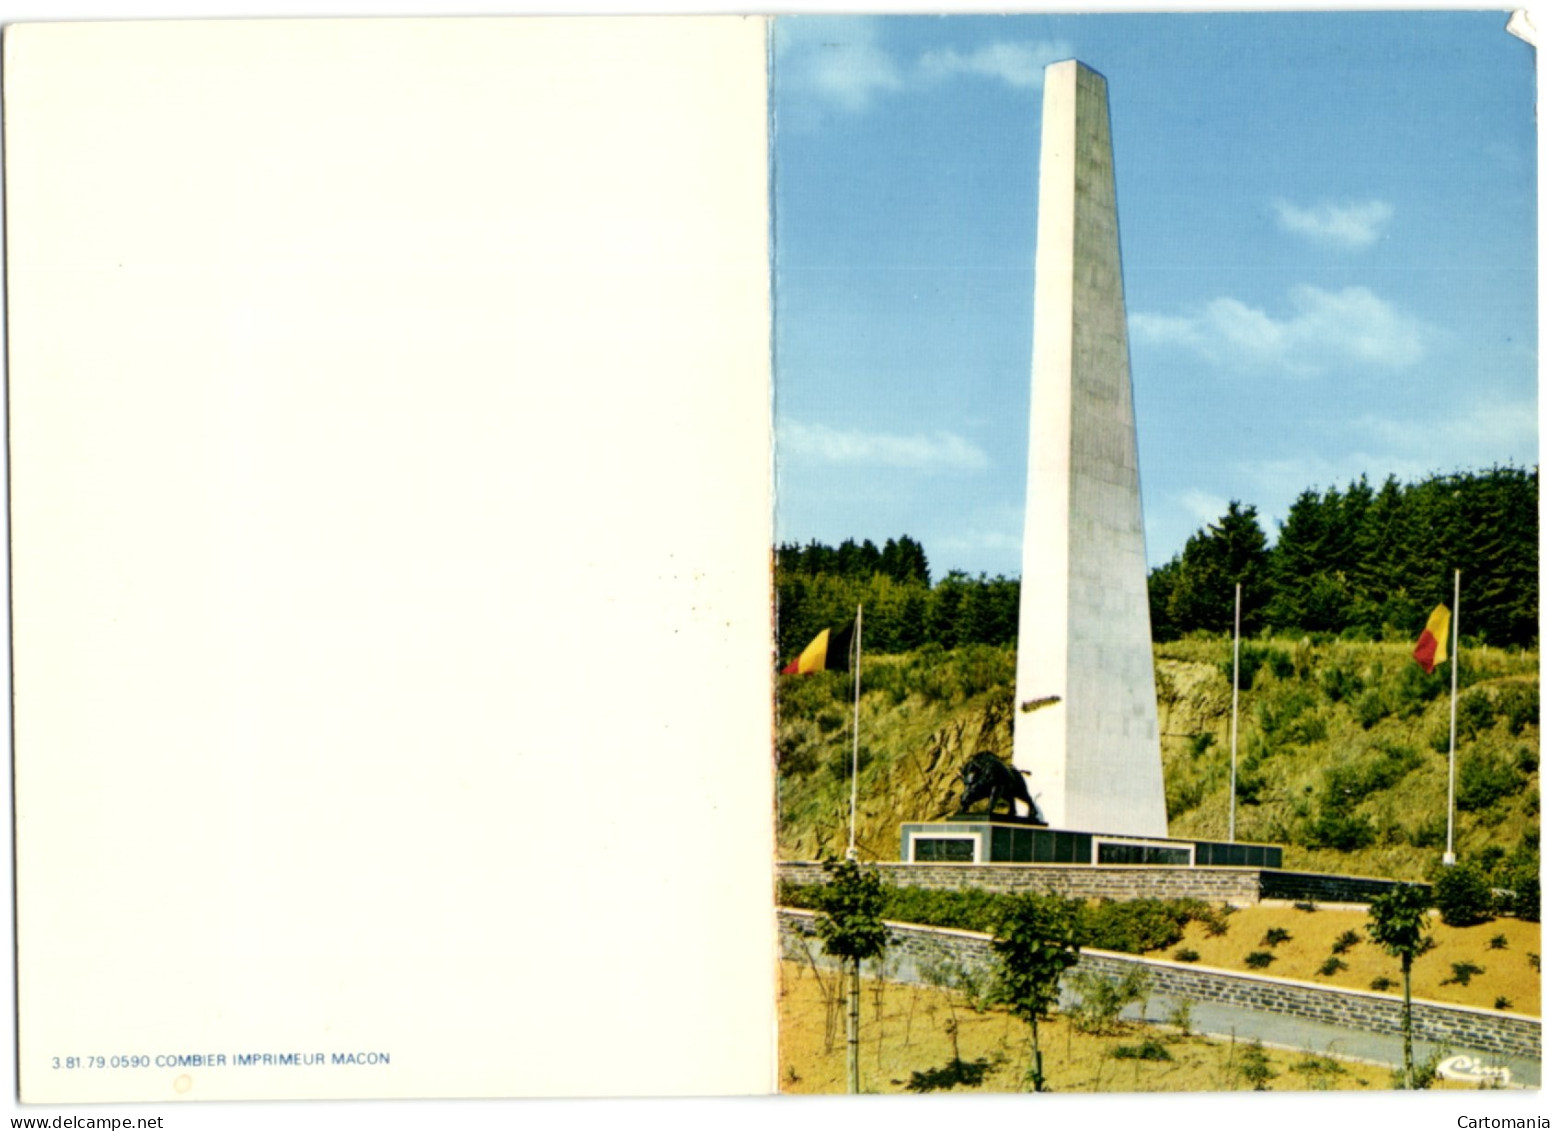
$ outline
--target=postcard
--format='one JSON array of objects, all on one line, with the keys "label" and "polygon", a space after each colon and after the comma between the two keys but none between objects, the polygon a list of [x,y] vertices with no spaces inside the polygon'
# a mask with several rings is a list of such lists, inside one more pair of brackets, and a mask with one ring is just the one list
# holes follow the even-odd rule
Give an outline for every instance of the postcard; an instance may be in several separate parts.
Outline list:
[{"label": "postcard", "polygon": [[[1415,968],[1414,1081],[1529,1086],[1539,1081],[1536,146],[1533,47],[1492,12],[173,21],[10,25],[4,39],[18,1073],[23,1105],[213,1101],[1388,1089],[1399,1061],[1399,966],[1368,931],[1368,903],[1396,885],[1430,898],[1441,874],[1485,877],[1462,927],[1439,901]],[[1026,1000],[1001,960],[1032,895],[1064,896],[1070,960]],[[882,883],[859,978],[820,926],[861,873]],[[1374,1021],[1313,1023],[1348,1000]],[[1266,1004],[1226,1008],[1233,978]]]}]

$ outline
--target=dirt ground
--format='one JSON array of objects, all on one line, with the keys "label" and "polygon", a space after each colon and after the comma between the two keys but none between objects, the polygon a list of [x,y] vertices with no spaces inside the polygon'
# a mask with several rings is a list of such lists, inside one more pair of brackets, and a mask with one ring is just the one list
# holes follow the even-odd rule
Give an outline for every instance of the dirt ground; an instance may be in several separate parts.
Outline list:
[{"label": "dirt ground", "polygon": [[[1186,1035],[1174,1028],[1124,1022],[1101,1036],[1080,1032],[1064,1018],[1053,1018],[1041,1023],[1044,1080],[1050,1092],[1171,1092],[1253,1090],[1265,1064],[1273,1077],[1262,1082],[1274,1090],[1391,1088],[1391,1072],[1385,1067],[1278,1049],[1255,1051],[1250,1043]],[[865,975],[862,984],[860,1066],[864,1093],[1029,1091],[1030,1048],[1026,1025],[998,1008],[979,1012],[961,1003],[960,995],[935,988],[880,982]],[[780,972],[780,1087],[787,1093],[841,1093],[845,1091],[844,1009],[828,1004],[838,995],[833,967],[783,961]],[[1164,1060],[1113,1056],[1116,1048],[1143,1050],[1146,1039],[1159,1043]]]},{"label": "dirt ground", "polygon": [[[1188,964],[1251,972],[1245,956],[1262,950],[1274,954],[1274,960],[1256,973],[1361,990],[1371,989],[1373,980],[1386,977],[1392,984],[1385,992],[1402,994],[1400,963],[1369,940],[1367,911],[1323,908],[1307,913],[1288,903],[1265,903],[1232,912],[1225,936],[1212,937],[1204,923],[1190,923],[1181,942],[1146,956],[1174,961],[1179,952],[1196,951],[1198,959]],[[1539,1017],[1541,972],[1529,956],[1541,954],[1540,924],[1502,917],[1477,926],[1457,928],[1446,926],[1433,914],[1430,935],[1436,946],[1415,961],[1410,978],[1413,997],[1490,1009],[1502,998],[1511,1012]],[[1455,964],[1474,965],[1481,973],[1468,972],[1467,985],[1453,982]],[[1288,932],[1290,939],[1265,947],[1265,935],[1276,928]],[[1349,930],[1360,938],[1335,956],[1333,946]],[[1337,957],[1344,965],[1328,976],[1321,972],[1329,957]]]}]

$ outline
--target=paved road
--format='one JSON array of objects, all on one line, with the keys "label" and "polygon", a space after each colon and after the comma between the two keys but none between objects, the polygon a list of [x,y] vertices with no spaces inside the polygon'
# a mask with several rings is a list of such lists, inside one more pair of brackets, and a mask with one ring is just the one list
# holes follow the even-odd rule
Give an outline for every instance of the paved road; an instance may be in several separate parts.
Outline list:
[{"label": "paved road", "polygon": [[[1233,1036],[1243,1040],[1261,1039],[1268,1046],[1279,1046],[1399,1066],[1403,1056],[1402,1036],[1367,1033],[1293,1016],[1220,1004],[1195,1002],[1192,1006],[1192,1028],[1211,1035]],[[1465,1054],[1476,1057],[1485,1065],[1503,1065],[1511,1069],[1513,1086],[1539,1087],[1541,1080],[1540,1061],[1526,1058],[1499,1058],[1489,1053],[1451,1046],[1442,1052],[1429,1042],[1417,1040],[1414,1046],[1416,1061],[1439,1055]],[[1147,1015],[1150,1020],[1166,1020],[1176,1000],[1151,994]],[[1126,1016],[1136,1017],[1139,1011],[1137,1005],[1124,1012]]]},{"label": "paved road", "polygon": [[[1192,1023],[1194,1030],[1211,1035],[1232,1036],[1242,1040],[1261,1039],[1264,1044],[1368,1061],[1399,1068],[1402,1064],[1402,1036],[1369,1033],[1285,1014],[1249,1009],[1233,1005],[1193,1002]],[[1440,1049],[1429,1041],[1415,1040],[1414,1051],[1417,1061],[1460,1054],[1476,1057],[1483,1064],[1510,1068],[1513,1086],[1538,1087],[1541,1082],[1540,1060],[1520,1057],[1502,1058],[1486,1052],[1455,1046]],[[888,977],[903,981],[920,981],[915,962],[904,956],[890,956]],[[1178,1000],[1166,995],[1150,994],[1147,1016],[1150,1020],[1166,1021]],[[1140,1008],[1135,1004],[1124,1011],[1124,1017],[1137,1018]],[[1075,1000],[1065,985],[1061,1004],[1065,1006]]]}]

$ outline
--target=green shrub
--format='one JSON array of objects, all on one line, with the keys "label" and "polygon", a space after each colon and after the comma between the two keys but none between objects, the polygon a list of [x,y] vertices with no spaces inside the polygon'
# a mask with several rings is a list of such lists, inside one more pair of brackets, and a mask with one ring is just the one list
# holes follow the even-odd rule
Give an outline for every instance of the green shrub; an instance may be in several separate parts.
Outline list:
[{"label": "green shrub", "polygon": [[1380,748],[1376,755],[1365,763],[1361,779],[1361,786],[1368,793],[1389,789],[1424,763],[1424,757],[1411,746],[1397,743],[1387,743]]},{"label": "green shrub", "polygon": [[1319,681],[1324,694],[1334,702],[1342,701],[1359,692],[1363,686],[1363,682],[1358,674],[1344,668],[1330,665],[1322,670]]},{"label": "green shrub", "polygon": [[1369,730],[1379,722],[1390,715],[1390,707],[1386,698],[1376,687],[1370,687],[1361,692],[1353,701],[1353,710],[1357,721],[1363,730]]},{"label": "green shrub", "polygon": [[1510,735],[1518,736],[1526,725],[1539,725],[1540,699],[1538,687],[1535,683],[1505,686],[1497,696],[1495,706],[1498,713],[1507,717],[1507,728]]},{"label": "green shrub", "polygon": [[1301,685],[1285,689],[1259,702],[1256,713],[1258,725],[1262,732],[1280,746],[1303,745],[1323,740],[1327,735],[1327,719],[1313,710],[1315,701],[1311,692]]},{"label": "green shrub", "polygon": [[1390,692],[1398,714],[1410,716],[1419,714],[1429,702],[1434,701],[1443,689],[1440,674],[1426,674],[1416,662],[1410,661],[1404,665],[1391,685]]},{"label": "green shrub", "polygon": [[1467,811],[1484,809],[1499,800],[1523,789],[1526,783],[1524,774],[1514,765],[1494,754],[1479,749],[1458,758],[1456,802],[1457,809]]},{"label": "green shrub", "polygon": [[1325,741],[1328,736],[1328,725],[1326,717],[1316,712],[1310,712],[1295,721],[1287,731],[1286,741],[1300,745],[1314,744]]},{"label": "green shrub", "polygon": [[1541,964],[1541,956],[1533,952],[1526,952],[1526,955],[1528,963],[1536,973],[1540,972]]},{"label": "green shrub", "polygon": [[886,889],[884,917],[888,919],[954,929],[989,932],[995,929],[1016,897],[974,888],[949,890],[894,886]]},{"label": "green shrub", "polygon": [[1159,1061],[1169,1061],[1173,1058],[1163,1042],[1153,1037],[1146,1037],[1138,1045],[1120,1045],[1115,1047],[1110,1054],[1113,1058]]},{"label": "green shrub", "polygon": [[[1185,926],[1196,918],[1208,923],[1221,921],[1221,915],[1197,899],[1160,900],[1146,898],[1121,901],[1102,901],[1097,907],[1087,907],[1082,900],[1066,901],[1079,911],[1082,946],[1134,954],[1166,949],[1180,942]],[[934,889],[911,886],[885,886],[884,919],[987,933],[994,931],[1023,896],[974,888]],[[823,885],[799,884],[783,880],[777,884],[777,902],[782,905],[816,910]]]},{"label": "green shrub", "polygon": [[1331,947],[1331,953],[1335,955],[1343,955],[1361,941],[1361,937],[1354,929],[1347,929],[1334,940]]},{"label": "green shrub", "polygon": [[1405,1088],[1423,1090],[1431,1088],[1436,1078],[1436,1066],[1445,1050],[1439,1050],[1438,1054],[1427,1060],[1414,1063],[1406,1083],[1404,1070],[1402,1068],[1393,1070],[1391,1077],[1395,1089]]},{"label": "green shrub", "polygon": [[1177,950],[1173,956],[1176,961],[1183,962],[1197,962],[1201,957],[1199,952],[1190,948],[1183,947]]},{"label": "green shrub", "polygon": [[[1250,690],[1255,677],[1262,666],[1263,660],[1260,649],[1248,645],[1240,650],[1240,671],[1239,686],[1241,690]],[[1232,661],[1227,657],[1218,662],[1223,683],[1228,686],[1232,678]]]},{"label": "green shrub", "polygon": [[1389,789],[1422,764],[1423,758],[1417,751],[1405,745],[1390,743],[1372,751],[1370,755],[1332,768],[1325,772],[1322,795],[1322,808],[1346,813],[1367,796]]},{"label": "green shrub", "polygon": [[1493,908],[1496,912],[1532,922],[1540,922],[1540,875],[1537,859],[1525,853],[1503,862],[1494,874],[1496,889],[1493,893]]},{"label": "green shrub", "polygon": [[[848,744],[844,744],[839,755],[831,760],[830,769],[837,781],[846,782],[851,779],[853,763],[852,750]],[[855,760],[858,773],[864,773],[869,765],[876,760],[876,752],[865,744],[859,744]]]},{"label": "green shrub", "polygon": [[1289,940],[1293,937],[1284,927],[1273,927],[1266,932],[1261,945],[1271,948]]},{"label": "green shrub", "polygon": [[1483,872],[1494,873],[1501,863],[1506,854],[1505,846],[1497,844],[1489,844],[1484,846],[1475,853],[1469,854],[1465,857]]},{"label": "green shrub", "polygon": [[1468,862],[1440,868],[1432,884],[1432,903],[1441,913],[1442,921],[1452,927],[1470,926],[1488,920],[1492,913],[1492,899],[1491,888],[1485,874]]},{"label": "green shrub", "polygon": [[1459,742],[1474,738],[1480,731],[1488,729],[1494,725],[1496,714],[1495,706],[1489,696],[1482,691],[1459,697],[1458,706]]},{"label": "green shrub", "polygon": [[1256,1090],[1268,1090],[1268,1083],[1279,1074],[1273,1069],[1260,1039],[1243,1048],[1237,1063],[1237,1071]]},{"label": "green shrub", "polygon": [[1130,1004],[1146,1000],[1149,990],[1148,976],[1144,970],[1138,969],[1121,978],[1102,973],[1081,972],[1072,979],[1072,986],[1079,999],[1069,1013],[1070,1019],[1074,1027],[1082,1032],[1094,1034],[1108,1033],[1117,1030],[1120,1013]]},{"label": "green shrub", "polygon": [[1472,963],[1459,962],[1451,964],[1451,975],[1442,981],[1440,985],[1448,985],[1453,984],[1466,986],[1470,984],[1472,976],[1485,973],[1484,968]]},{"label": "green shrub", "polygon": [[1204,905],[1192,899],[1158,900],[1145,898],[1122,901],[1103,900],[1095,907],[1086,909],[1083,916],[1084,945],[1109,950],[1133,954],[1168,948],[1181,940],[1185,926],[1204,909]]},{"label": "green shrub", "polygon": [[1375,831],[1367,818],[1350,814],[1335,808],[1327,808],[1314,819],[1302,823],[1298,831],[1299,839],[1304,846],[1310,848],[1329,848],[1345,851],[1354,851],[1368,846],[1376,840]]},{"label": "green shrub", "polygon": [[799,776],[809,775],[817,768],[818,762],[817,750],[808,742],[805,731],[796,727],[787,727],[778,734],[776,742],[777,770],[782,777]]},{"label": "green shrub", "polygon": [[1373,979],[1369,986],[1371,990],[1379,992],[1385,992],[1393,988],[1395,983],[1392,979],[1384,976],[1380,976]]},{"label": "green shrub", "polygon": [[1317,909],[1315,902],[1308,900],[1302,900],[1293,902],[1293,906],[1296,910],[1308,913],[1315,912]]},{"label": "green shrub", "polygon": [[1273,962],[1275,957],[1271,951],[1253,951],[1245,957],[1244,962],[1249,968],[1258,969],[1264,969]]},{"label": "green shrub", "polygon": [[1215,742],[1214,735],[1208,732],[1200,732],[1193,735],[1190,744],[1190,753],[1195,758],[1199,757],[1213,746]]},{"label": "green shrub", "polygon": [[1348,969],[1348,964],[1336,955],[1327,958],[1320,967],[1318,972],[1322,975],[1330,977],[1339,971]]},{"label": "green shrub", "polygon": [[777,882],[775,900],[777,906],[811,910],[816,910],[818,906],[817,897],[823,886],[819,884],[803,884],[783,879]]},{"label": "green shrub", "polygon": [[1335,1083],[1335,1077],[1344,1075],[1346,1070],[1338,1061],[1328,1056],[1309,1055],[1294,1065],[1295,1070],[1307,1078],[1309,1090],[1331,1090]]},{"label": "green shrub", "polygon": [[1288,680],[1296,674],[1296,669],[1291,654],[1284,649],[1274,648],[1266,651],[1264,662],[1274,676],[1280,680]]},{"label": "green shrub", "polygon": [[1498,996],[1495,1000],[1493,1007],[1497,1010],[1506,1010],[1512,1007],[1509,999],[1504,996]]},{"label": "green shrub", "polygon": [[1167,820],[1174,821],[1183,814],[1196,808],[1203,800],[1205,785],[1203,780],[1197,778],[1176,780],[1167,783],[1165,791]]},{"label": "green shrub", "polygon": [[1487,944],[1489,949],[1496,950],[1505,950],[1508,945],[1508,940],[1504,934],[1498,934],[1491,937]]}]

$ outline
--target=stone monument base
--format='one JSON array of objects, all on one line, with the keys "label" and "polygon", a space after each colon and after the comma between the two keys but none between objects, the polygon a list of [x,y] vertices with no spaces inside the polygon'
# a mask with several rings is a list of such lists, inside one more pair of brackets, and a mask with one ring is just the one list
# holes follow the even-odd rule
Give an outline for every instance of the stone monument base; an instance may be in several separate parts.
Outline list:
[{"label": "stone monument base", "polygon": [[1154,838],[1052,829],[1040,823],[1006,815],[958,814],[939,822],[901,824],[901,861],[909,863],[1059,863],[1104,865],[1203,866],[1258,867],[1272,870],[1282,868],[1282,849],[1275,845]]}]

